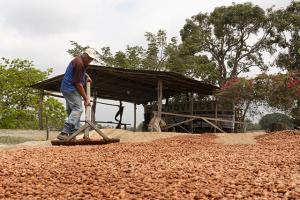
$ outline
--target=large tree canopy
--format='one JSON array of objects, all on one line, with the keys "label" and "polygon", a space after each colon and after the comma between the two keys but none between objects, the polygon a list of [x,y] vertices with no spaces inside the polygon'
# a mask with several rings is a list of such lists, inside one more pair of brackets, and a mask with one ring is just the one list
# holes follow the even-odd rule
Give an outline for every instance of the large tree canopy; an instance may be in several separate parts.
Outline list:
[{"label": "large tree canopy", "polygon": [[249,72],[251,67],[256,66],[266,71],[267,67],[264,62],[263,55],[264,52],[272,52],[274,51],[271,38],[273,35],[273,28],[268,16],[263,9],[250,3],[246,3],[244,4],[236,4],[226,7],[224,6],[215,8],[213,12],[209,14],[205,13],[200,13],[187,20],[183,28],[180,32],[184,46],[190,51],[190,55],[208,55],[216,64],[219,77],[220,84],[228,78],[237,76],[243,72]]},{"label": "large tree canopy", "polygon": [[272,20],[277,32],[276,37],[276,41],[278,45],[279,49],[279,54],[276,60],[277,66],[288,70],[295,70],[300,68],[300,51],[299,53],[300,45],[300,2],[293,1],[286,9],[277,10],[272,13]]}]

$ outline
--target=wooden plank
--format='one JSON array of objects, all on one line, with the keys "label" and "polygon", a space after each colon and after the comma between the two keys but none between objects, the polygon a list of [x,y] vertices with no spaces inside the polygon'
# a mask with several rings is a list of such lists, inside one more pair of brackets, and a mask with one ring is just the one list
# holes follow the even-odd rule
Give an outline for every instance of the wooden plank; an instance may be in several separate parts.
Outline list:
[{"label": "wooden plank", "polygon": [[[190,115],[193,115],[193,97],[194,97],[193,93],[190,93],[189,96],[189,100],[190,106],[189,104],[190,111]],[[193,120],[190,124],[190,130],[193,134]]]},{"label": "wooden plank", "polygon": [[[242,124],[245,122],[239,122],[235,121],[235,122],[229,120],[219,119],[212,118],[206,117],[197,116],[193,115],[187,115],[181,114],[171,113],[165,112],[161,112],[162,115],[169,115],[174,116],[185,117],[189,118],[202,119],[204,118],[208,120],[212,120],[226,122],[236,123],[240,123]],[[154,111],[152,112],[156,112],[158,111]]]},{"label": "wooden plank", "polygon": [[92,106],[91,115],[91,120],[94,124],[96,120],[96,111],[97,97],[97,93],[96,89],[93,93],[93,101],[91,102],[93,102]]},{"label": "wooden plank", "polygon": [[46,120],[45,118],[46,122],[46,140],[50,139],[49,138],[49,129],[48,118],[48,114],[47,111],[45,115],[47,116],[45,116]]},{"label": "wooden plank", "polygon": [[45,91],[41,90],[39,92],[39,105],[38,103],[39,107],[38,114],[39,125],[39,129],[42,130],[43,130],[43,106],[44,92]]},{"label": "wooden plank", "polygon": [[70,136],[68,137],[67,141],[69,141],[76,137],[78,135],[82,133],[85,129],[89,127],[89,123],[88,125],[87,123],[81,127],[75,132]]},{"label": "wooden plank", "polygon": [[202,119],[206,122],[214,127],[220,131],[224,133],[227,133],[224,131],[220,128],[211,122],[204,118],[200,118]]},{"label": "wooden plank", "polygon": [[163,130],[166,129],[174,127],[184,123],[189,122],[195,120],[195,118],[190,118],[192,119],[184,120],[184,121],[169,125],[169,126],[162,127]]},{"label": "wooden plank", "polygon": [[88,119],[87,122],[86,120],[87,124],[91,126],[99,135],[103,137],[104,141],[105,140],[111,139],[109,138],[99,129],[90,121]]},{"label": "wooden plank", "polygon": [[180,125],[177,125],[188,133],[190,133],[189,130],[186,129]]},{"label": "wooden plank", "polygon": [[162,80],[158,80],[157,91],[157,100],[158,112],[157,116],[161,119],[162,107]]},{"label": "wooden plank", "polygon": [[[218,116],[218,102],[216,97],[215,104],[215,117],[217,120]],[[214,128],[214,133],[216,133],[216,128]],[[215,119],[215,124],[217,124],[217,122]]]},{"label": "wooden plank", "polygon": [[136,108],[136,103],[134,103],[134,132],[136,132],[136,112],[137,106]]}]

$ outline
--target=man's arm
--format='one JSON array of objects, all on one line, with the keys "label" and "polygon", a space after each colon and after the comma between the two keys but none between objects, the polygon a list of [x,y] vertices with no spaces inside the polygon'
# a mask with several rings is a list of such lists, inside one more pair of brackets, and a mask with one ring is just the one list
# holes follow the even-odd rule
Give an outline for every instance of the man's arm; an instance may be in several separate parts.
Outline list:
[{"label": "man's arm", "polygon": [[83,98],[84,99],[84,103],[85,107],[89,106],[90,104],[90,98],[87,96],[83,86],[82,83],[75,83],[76,88],[79,93]]},{"label": "man's arm", "polygon": [[87,79],[86,78],[87,82],[93,83],[92,82],[92,80],[88,74],[86,73],[85,75]]}]

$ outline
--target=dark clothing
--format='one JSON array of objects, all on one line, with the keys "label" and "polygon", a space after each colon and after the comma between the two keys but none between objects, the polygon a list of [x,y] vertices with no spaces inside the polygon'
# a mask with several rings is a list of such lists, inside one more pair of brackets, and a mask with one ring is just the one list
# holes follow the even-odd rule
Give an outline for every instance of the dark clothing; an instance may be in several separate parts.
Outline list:
[{"label": "dark clothing", "polygon": [[72,92],[77,91],[75,83],[81,83],[84,85],[86,81],[85,77],[86,71],[86,67],[83,62],[81,56],[77,56],[70,62],[67,68],[63,79],[61,85],[61,89],[60,87],[61,92]]}]

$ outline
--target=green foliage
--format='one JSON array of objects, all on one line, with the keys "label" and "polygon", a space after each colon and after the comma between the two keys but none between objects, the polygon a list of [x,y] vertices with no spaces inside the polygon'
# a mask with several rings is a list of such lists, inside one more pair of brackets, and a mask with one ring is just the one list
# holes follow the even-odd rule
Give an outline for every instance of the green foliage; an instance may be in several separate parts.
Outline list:
[{"label": "green foliage", "polygon": [[291,70],[299,69],[300,63],[300,54],[298,53],[300,46],[300,1],[292,1],[290,5],[285,9],[283,9],[272,12],[272,22],[276,30],[276,41],[278,45],[279,49],[279,53],[276,61],[276,65],[284,69]]},{"label": "green foliage", "polygon": [[300,94],[298,91],[298,86],[293,85],[297,89],[291,88],[291,80],[295,85],[295,80],[291,78],[293,73],[281,74],[276,74],[268,75],[264,73],[252,79],[239,78],[235,77],[226,81],[222,85],[220,90],[215,94],[220,98],[227,99],[233,101],[235,105],[240,107],[244,109],[244,117],[248,110],[251,116],[259,113],[259,107],[266,105],[271,108],[279,110],[286,113],[297,112],[297,102],[300,98]]},{"label": "green foliage", "polygon": [[32,107],[32,102],[37,101],[37,92],[32,89],[29,86],[39,81],[46,79],[48,75],[52,72],[52,69],[48,69],[47,71],[43,72],[33,67],[32,62],[27,60],[14,59],[10,61],[10,60],[3,58],[0,62],[0,71],[1,69],[0,78],[0,88],[1,88],[0,92],[1,100],[0,98],[1,105],[7,108],[13,108],[22,110],[23,109],[27,109]]},{"label": "green foliage", "polygon": [[[7,128],[34,129],[38,128],[37,114],[38,110],[38,102],[39,96],[38,92],[29,86],[46,79],[52,71],[52,68],[45,71],[41,71],[34,67],[32,62],[27,60],[15,59],[11,60],[3,58],[0,62],[0,88],[1,86],[0,94],[0,128]],[[64,112],[59,112],[58,109],[61,109],[61,105],[53,100],[48,103],[49,107],[54,107],[50,112],[56,114],[51,116],[50,120],[56,120],[60,119],[64,116]]]},{"label": "green foliage", "polygon": [[[63,127],[66,116],[65,108],[64,108],[63,104],[58,101],[54,98],[52,97],[48,97],[44,102],[44,112],[47,113],[48,117],[48,124],[49,128],[56,130],[58,130],[62,128]],[[43,117],[44,121],[46,120],[45,118],[46,116],[44,115]]]},{"label": "green foliage", "polygon": [[260,91],[261,89],[261,83],[255,79],[250,79],[234,77],[230,79],[229,79],[221,85],[221,89],[216,92],[216,96],[222,101],[226,100],[229,101],[233,102],[236,107],[242,108],[243,112],[242,116],[242,120],[244,120],[246,116],[247,112],[249,112],[250,117],[259,113],[259,109],[258,108],[261,104],[264,99],[263,94],[265,92],[264,90]]},{"label": "green foliage", "polygon": [[[271,53],[274,51],[270,38],[272,38],[273,28],[269,22],[267,13],[265,14],[264,10],[257,6],[254,6],[250,3],[246,3],[242,4],[234,4],[231,6],[226,7],[224,6],[215,8],[211,14],[206,14],[200,13],[187,20],[186,23],[180,33],[182,38],[183,44],[189,51],[189,55],[193,56],[198,55],[209,55],[216,64],[216,69],[220,83],[227,80],[228,77],[234,77],[243,72],[248,72],[252,66],[257,66],[264,70],[268,69],[262,58],[262,53],[267,51]],[[258,39],[253,40],[254,37]]]},{"label": "green foliage", "polygon": [[193,55],[189,54],[189,50],[186,46],[182,45],[176,46],[176,43],[173,44],[166,49],[167,53],[169,56],[169,58],[166,64],[166,68],[171,71],[177,72],[188,76],[192,78],[199,79],[203,81],[215,84],[216,82],[219,78],[217,70],[215,63],[210,60],[206,55]]},{"label": "green foliage", "polygon": [[273,114],[268,114],[262,117],[259,122],[260,126],[265,130],[269,130],[271,129],[273,124],[283,124],[290,128],[294,128],[293,127],[292,119],[288,116],[280,113],[271,113]]},{"label": "green foliage", "polygon": [[[217,69],[215,65],[207,56],[203,55],[196,56],[189,54],[189,49],[182,45],[178,45],[175,36],[168,40],[166,32],[162,30],[158,30],[156,34],[148,32],[145,33],[145,37],[147,42],[147,49],[140,46],[131,46],[127,45],[125,51],[117,51],[114,55],[109,47],[102,47],[98,57],[103,61],[106,66],[126,68],[129,69],[141,69],[161,71],[174,71],[188,76],[194,78],[200,79],[208,82],[215,83],[218,77]],[[74,56],[81,52],[82,53],[87,46],[82,46],[75,42],[71,41],[73,48],[68,50],[68,53]]]},{"label": "green foliage", "polygon": [[38,127],[38,123],[36,115],[36,113],[34,110],[30,110],[22,109],[24,110],[13,108],[7,108],[5,109],[1,109],[0,112],[0,128],[5,129],[37,129]]},{"label": "green foliage", "polygon": [[246,127],[246,131],[251,131],[260,130],[261,128],[260,124],[258,123],[254,123],[249,119],[245,119]]},{"label": "green foliage", "polygon": [[70,42],[73,47],[72,49],[67,50],[67,51],[71,56],[75,57],[81,54],[88,48],[90,47],[88,46],[82,46],[76,42],[74,41],[70,41]]}]

